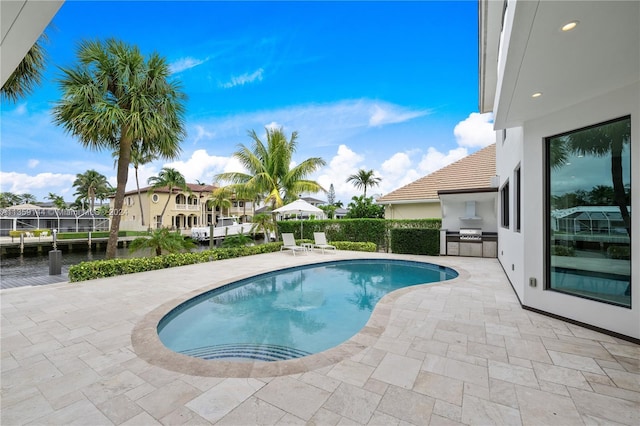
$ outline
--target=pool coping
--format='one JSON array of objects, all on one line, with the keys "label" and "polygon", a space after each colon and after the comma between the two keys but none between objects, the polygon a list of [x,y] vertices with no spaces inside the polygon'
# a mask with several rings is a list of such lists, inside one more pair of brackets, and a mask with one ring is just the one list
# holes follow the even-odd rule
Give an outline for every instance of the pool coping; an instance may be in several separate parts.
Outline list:
[{"label": "pool coping", "polygon": [[[335,364],[356,355],[372,345],[382,334],[388,325],[393,305],[397,299],[407,294],[428,287],[447,285],[453,285],[470,277],[470,272],[458,266],[454,267],[427,261],[413,259],[410,261],[448,267],[456,271],[458,276],[450,280],[416,285],[399,289],[388,293],[379,300],[364,327],[348,340],[334,347],[318,353],[295,359],[280,361],[232,361],[206,360],[174,352],[162,343],[157,332],[157,327],[162,318],[182,303],[209,291],[264,273],[289,269],[290,268],[266,268],[261,272],[242,275],[216,282],[188,292],[160,305],[145,315],[133,328],[131,338],[133,349],[137,356],[149,363],[168,370],[189,375],[226,378],[255,378],[274,377],[302,373]],[[324,261],[310,261],[301,266],[307,266],[328,263]],[[370,259],[383,260],[398,260],[392,256],[376,257]]]}]

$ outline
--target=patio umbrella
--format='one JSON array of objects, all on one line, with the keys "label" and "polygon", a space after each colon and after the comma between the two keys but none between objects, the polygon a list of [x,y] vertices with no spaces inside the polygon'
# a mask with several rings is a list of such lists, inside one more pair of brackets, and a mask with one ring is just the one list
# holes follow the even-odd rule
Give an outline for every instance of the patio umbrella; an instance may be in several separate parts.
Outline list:
[{"label": "patio umbrella", "polygon": [[[320,209],[301,199],[298,199],[293,202],[285,205],[272,211],[283,214],[297,214],[308,213],[323,216],[323,211]],[[303,234],[303,222],[301,219],[301,239]]]}]

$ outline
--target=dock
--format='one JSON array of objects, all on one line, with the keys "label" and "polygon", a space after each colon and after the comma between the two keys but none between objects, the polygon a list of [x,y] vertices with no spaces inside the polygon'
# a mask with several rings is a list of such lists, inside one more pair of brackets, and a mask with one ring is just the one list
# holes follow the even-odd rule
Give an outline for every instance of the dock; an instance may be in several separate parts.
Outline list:
[{"label": "dock", "polygon": [[[53,236],[47,236],[45,237],[26,237],[22,239],[15,237],[0,237],[0,256],[10,255],[31,254],[43,254],[53,249]],[[83,238],[81,239],[58,239],[56,243],[57,249],[66,252],[80,250],[99,250],[106,247],[109,238]],[[118,247],[126,247],[128,243],[139,237],[129,236],[127,237],[119,237],[118,242]]]},{"label": "dock", "polygon": [[44,275],[35,277],[15,278],[0,278],[0,289],[5,289],[22,287],[31,286],[39,286],[58,283],[63,282],[69,282],[68,273],[63,273],[59,275]]}]

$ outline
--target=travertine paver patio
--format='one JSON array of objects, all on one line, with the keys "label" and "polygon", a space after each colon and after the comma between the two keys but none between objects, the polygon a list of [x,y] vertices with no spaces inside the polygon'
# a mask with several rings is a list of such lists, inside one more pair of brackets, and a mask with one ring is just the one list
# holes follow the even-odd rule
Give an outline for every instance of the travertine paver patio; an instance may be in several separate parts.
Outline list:
[{"label": "travertine paver patio", "polygon": [[202,370],[201,375],[183,372],[195,366],[175,365],[174,360],[146,353],[144,325],[162,305],[170,304],[190,293],[240,276],[329,259],[357,257],[385,257],[389,255],[340,252],[336,255],[275,253],[73,284],[63,283],[40,287],[2,290],[1,425],[37,424],[136,425],[220,424],[225,425],[275,424],[507,424],[511,425],[640,424],[640,346],[522,309],[496,259],[442,257],[390,256],[396,258],[432,261],[459,270],[461,277],[448,282],[400,290],[385,297],[376,308],[368,326],[353,339],[312,362],[276,363],[274,368],[254,365],[250,368],[222,363]]}]

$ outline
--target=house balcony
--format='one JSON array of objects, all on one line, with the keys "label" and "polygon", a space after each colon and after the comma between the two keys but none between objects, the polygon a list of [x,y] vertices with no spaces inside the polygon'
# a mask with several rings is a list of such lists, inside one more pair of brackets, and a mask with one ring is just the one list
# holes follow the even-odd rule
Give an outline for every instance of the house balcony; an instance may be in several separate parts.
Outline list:
[{"label": "house balcony", "polygon": [[175,210],[192,211],[200,211],[201,207],[200,205],[184,204],[176,204],[175,206]]}]

